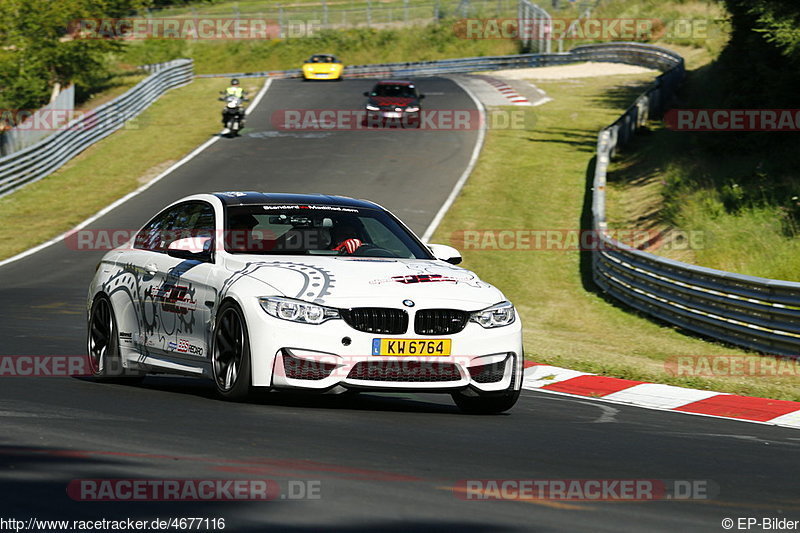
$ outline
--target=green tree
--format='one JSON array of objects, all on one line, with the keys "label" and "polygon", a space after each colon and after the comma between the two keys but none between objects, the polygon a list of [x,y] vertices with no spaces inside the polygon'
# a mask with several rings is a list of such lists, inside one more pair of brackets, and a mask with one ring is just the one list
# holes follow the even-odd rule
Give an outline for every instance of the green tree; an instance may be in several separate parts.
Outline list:
[{"label": "green tree", "polygon": [[74,38],[68,31],[80,19],[115,18],[128,16],[150,4],[150,0],[1,0],[0,5],[0,108],[36,108],[47,102],[53,86],[57,83],[64,85],[71,82],[85,89],[108,75],[108,54],[123,45],[114,39],[88,39]]},{"label": "green tree", "polygon": [[800,82],[800,14],[800,3],[795,0],[723,0],[730,14],[732,30],[731,38],[717,65],[719,79],[731,90],[722,104],[731,106],[754,107],[798,107],[797,87]]}]

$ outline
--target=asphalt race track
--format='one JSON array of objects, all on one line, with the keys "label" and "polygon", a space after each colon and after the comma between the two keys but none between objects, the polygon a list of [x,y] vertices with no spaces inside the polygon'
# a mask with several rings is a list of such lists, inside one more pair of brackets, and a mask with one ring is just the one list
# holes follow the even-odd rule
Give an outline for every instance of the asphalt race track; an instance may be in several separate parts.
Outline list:
[{"label": "asphalt race track", "polygon": [[[460,415],[448,396],[399,394],[354,396],[267,394],[243,405],[215,400],[211,383],[181,378],[150,377],[140,386],[101,384],[74,378],[4,378],[0,385],[0,519],[166,519],[179,517],[225,518],[227,531],[499,531],[720,531],[722,518],[767,517],[800,520],[799,432],[783,428],[649,410],[526,391],[510,414],[495,416]],[[280,109],[360,108],[369,79],[319,84],[276,80],[250,119],[241,139],[222,139],[159,183],[89,226],[101,229],[136,229],[166,204],[189,193],[227,190],[333,193],[372,199],[392,210],[420,234],[427,227],[469,161],[478,132],[397,131],[277,132],[270,118]],[[85,292],[101,252],[76,251],[61,243],[0,269],[0,355],[72,355],[85,353]],[[711,499],[644,502],[510,501],[463,500],[453,488],[466,480],[589,479],[696,480],[709,487]],[[284,496],[314,487],[319,498],[279,499],[269,502],[89,502],[72,500],[66,492],[70,480],[83,479],[266,479],[278,481]],[[472,109],[473,101],[448,79],[432,78],[419,81],[427,109]]]}]

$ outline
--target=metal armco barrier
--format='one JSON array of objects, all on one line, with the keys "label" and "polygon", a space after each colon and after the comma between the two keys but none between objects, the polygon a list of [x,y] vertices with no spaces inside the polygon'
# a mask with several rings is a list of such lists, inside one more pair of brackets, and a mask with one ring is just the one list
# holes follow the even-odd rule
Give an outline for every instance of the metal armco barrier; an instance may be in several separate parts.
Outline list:
[{"label": "metal armco barrier", "polygon": [[45,177],[91,145],[121,128],[129,120],[135,117],[167,90],[190,82],[193,78],[193,62],[187,59],[180,59],[157,65],[149,65],[143,68],[153,73],[124,94],[74,120],[41,141],[24,149],[0,158],[0,198],[25,185]]},{"label": "metal armco barrier", "polygon": [[[344,77],[429,76],[518,68],[541,67],[587,61],[599,61],[625,63],[662,70],[667,70],[673,67],[680,57],[669,51],[653,46],[630,43],[613,44],[583,45],[563,53],[536,53],[501,56],[490,56],[415,62],[406,62],[364,65],[349,65],[344,68]],[[229,77],[244,78],[248,77],[297,78],[303,77],[300,69],[293,70],[203,74],[196,77]]]},{"label": "metal armco barrier", "polygon": [[664,258],[632,248],[606,235],[605,199],[607,166],[617,148],[624,145],[647,120],[664,112],[684,74],[684,60],[677,54],[651,46],[623,44],[604,47],[610,61],[623,59],[627,62],[660,68],[666,71],[613,124],[601,131],[598,137],[597,155],[593,186],[592,210],[594,229],[600,236],[598,250],[593,252],[593,280],[604,292],[650,316],[685,329],[725,342],[765,353],[795,357],[800,356],[800,283],[782,281],[737,274],[697,266]]}]

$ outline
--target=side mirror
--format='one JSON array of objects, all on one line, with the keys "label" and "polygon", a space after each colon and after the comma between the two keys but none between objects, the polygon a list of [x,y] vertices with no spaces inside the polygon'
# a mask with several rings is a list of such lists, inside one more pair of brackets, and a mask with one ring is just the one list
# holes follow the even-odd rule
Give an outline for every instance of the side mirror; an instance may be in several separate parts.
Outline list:
[{"label": "side mirror", "polygon": [[426,96],[424,94],[420,94],[419,97],[420,100],[425,98]]},{"label": "side mirror", "polygon": [[370,94],[369,91],[365,91],[363,94],[364,96],[369,97]]},{"label": "side mirror", "polygon": [[213,239],[210,237],[199,237],[192,237],[179,239],[172,242],[167,249],[167,254],[171,257],[180,259],[193,260],[208,262],[212,261],[212,253]]},{"label": "side mirror", "polygon": [[438,259],[454,265],[460,264],[463,260],[460,252],[456,249],[450,246],[438,244],[429,244],[428,247],[435,257]]}]

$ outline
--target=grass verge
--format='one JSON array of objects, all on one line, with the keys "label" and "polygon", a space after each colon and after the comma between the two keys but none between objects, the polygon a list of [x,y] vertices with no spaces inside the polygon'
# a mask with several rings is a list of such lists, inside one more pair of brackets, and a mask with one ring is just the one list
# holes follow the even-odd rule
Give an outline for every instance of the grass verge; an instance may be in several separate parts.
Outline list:
[{"label": "grass verge", "polygon": [[[653,123],[646,135],[636,139],[609,168],[608,219],[611,227],[643,227],[667,234],[695,236],[693,247],[665,246],[650,251],[659,255],[716,269],[775,279],[800,281],[800,193],[796,178],[796,157],[800,143],[792,133],[770,133],[769,145],[758,148],[759,134],[715,133],[697,133],[668,130],[660,123]],[[714,68],[706,67],[690,72],[682,93],[682,107],[719,107],[713,105],[713,89],[716,85]],[[698,101],[709,98],[711,89],[711,105],[695,105]]]},{"label": "grass verge", "polygon": [[[524,324],[526,356],[535,361],[618,377],[781,399],[800,400],[800,380],[796,377],[690,377],[673,375],[668,364],[679,356],[746,355],[743,351],[695,338],[653,322],[602,297],[592,289],[587,259],[579,251],[468,249],[463,249],[464,266],[481,273],[483,277],[503,290],[516,303]],[[524,123],[536,122],[535,130],[490,130],[480,161],[461,194],[436,233],[433,241],[461,245],[460,231],[478,229],[545,230],[578,230],[587,216],[587,190],[598,130],[613,121],[643,89],[652,77],[638,75],[536,83],[556,100],[526,112],[535,115]]]},{"label": "grass verge", "polygon": [[[640,41],[667,46],[702,51],[714,57],[718,56],[728,41],[730,29],[727,12],[723,4],[714,0],[604,0],[592,11],[592,17],[602,19],[640,20],[644,19],[652,21],[652,30],[643,35]],[[693,68],[693,55],[685,56],[689,68]]]},{"label": "grass verge", "polygon": [[323,52],[336,54],[346,65],[443,59],[448,58],[511,54],[518,53],[519,47],[516,41],[495,39],[471,40],[458,37],[453,30],[453,22],[443,21],[440,23],[396,29],[379,29],[362,28],[346,30],[324,30],[313,36],[293,39],[221,41],[149,40],[130,43],[119,60],[133,65],[160,62],[181,57],[189,57],[195,61],[195,72],[199,74],[245,72],[293,69],[298,68],[311,54]]}]

